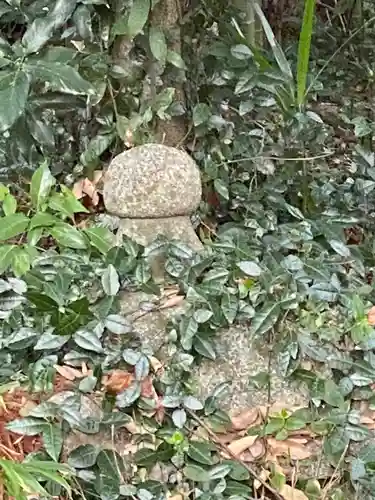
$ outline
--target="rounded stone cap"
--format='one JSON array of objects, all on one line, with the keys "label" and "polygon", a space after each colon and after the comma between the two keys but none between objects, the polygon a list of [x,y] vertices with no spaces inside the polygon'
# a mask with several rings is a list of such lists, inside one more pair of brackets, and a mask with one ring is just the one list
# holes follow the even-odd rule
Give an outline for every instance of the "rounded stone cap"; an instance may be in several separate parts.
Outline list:
[{"label": "rounded stone cap", "polygon": [[123,218],[157,218],[178,216],[191,214],[198,206],[201,199],[202,189],[199,169],[193,159],[185,152],[172,147],[156,144],[145,144],[131,149],[115,157],[111,162],[105,176],[103,193],[105,208],[111,213]]}]

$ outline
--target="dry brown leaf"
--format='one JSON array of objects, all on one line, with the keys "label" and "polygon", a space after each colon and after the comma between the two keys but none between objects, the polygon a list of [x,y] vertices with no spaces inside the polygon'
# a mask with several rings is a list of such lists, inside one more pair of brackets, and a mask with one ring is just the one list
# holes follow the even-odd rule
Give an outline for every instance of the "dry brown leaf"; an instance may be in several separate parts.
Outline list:
[{"label": "dry brown leaf", "polygon": [[301,437],[297,437],[297,436],[295,437],[288,437],[288,441],[295,444],[300,445],[302,445],[308,443],[309,440],[307,438]]},{"label": "dry brown leaf", "polygon": [[265,451],[265,446],[263,441],[259,439],[249,448],[249,452],[250,452],[254,459],[257,459],[264,455],[266,450]]},{"label": "dry brown leaf", "polygon": [[184,498],[184,496],[180,494],[176,494],[178,495],[168,496],[168,500],[183,500]]},{"label": "dry brown leaf", "polygon": [[33,401],[29,400],[27,400],[24,405],[20,408],[19,413],[20,416],[23,417],[27,417],[32,410],[37,406],[37,403]]},{"label": "dry brown leaf", "polygon": [[375,326],[375,306],[372,306],[370,310],[368,312],[367,316],[368,322],[371,326]]},{"label": "dry brown leaf", "polygon": [[313,454],[308,445],[304,444],[296,444],[288,440],[283,441],[279,441],[273,438],[268,438],[267,441],[268,446],[270,449],[270,454],[274,456],[287,456],[295,460],[301,460],[305,459],[310,458]]},{"label": "dry brown leaf", "polygon": [[232,429],[238,431],[247,429],[253,425],[256,425],[259,417],[259,412],[257,408],[251,408],[231,417],[231,423]]},{"label": "dry brown leaf", "polygon": [[280,491],[280,493],[285,499],[286,500],[309,500],[308,498],[302,491],[285,484]]},{"label": "dry brown leaf", "polygon": [[152,356],[150,356],[149,359],[150,364],[154,372],[156,373],[163,369],[163,365],[156,357]]},{"label": "dry brown leaf", "polygon": [[160,305],[159,309],[165,309],[178,306],[179,305],[184,301],[184,296],[180,295],[176,295],[169,298],[164,303]]},{"label": "dry brown leaf", "polygon": [[98,184],[103,176],[103,171],[95,171],[93,175],[93,181],[87,178],[81,179],[74,184],[72,191],[78,200],[79,199],[83,198],[84,195],[87,195],[91,200],[93,205],[95,206],[99,204]]},{"label": "dry brown leaf", "polygon": [[152,377],[148,376],[148,377],[144,378],[141,383],[141,396],[143,397],[157,400],[158,398],[153,383]]},{"label": "dry brown leaf", "polygon": [[103,385],[107,391],[113,394],[118,394],[122,392],[128,388],[132,383],[134,379],[134,375],[133,374],[123,370],[113,370],[109,375],[103,378]]},{"label": "dry brown leaf", "polygon": [[[271,474],[271,472],[267,470],[263,469],[262,469],[259,475],[260,478],[264,481],[266,482],[270,476]],[[254,479],[254,480],[253,484],[255,489],[257,490],[262,486],[261,482],[257,479]]]},{"label": "dry brown leaf", "polygon": [[240,431],[242,432],[232,432],[223,434],[219,434],[218,432],[218,438],[219,442],[223,444],[227,444],[232,442],[241,437],[245,435],[245,431]]},{"label": "dry brown leaf", "polygon": [[55,370],[64,378],[70,381],[73,381],[78,378],[83,378],[84,376],[81,371],[66,365],[54,365]]},{"label": "dry brown leaf", "polygon": [[228,449],[235,455],[239,455],[252,446],[258,438],[258,436],[247,436],[236,440],[232,442],[228,445]]},{"label": "dry brown leaf", "polygon": [[139,433],[139,429],[137,425],[133,419],[131,419],[131,421],[124,425],[124,427],[128,432],[132,434],[136,434]]}]

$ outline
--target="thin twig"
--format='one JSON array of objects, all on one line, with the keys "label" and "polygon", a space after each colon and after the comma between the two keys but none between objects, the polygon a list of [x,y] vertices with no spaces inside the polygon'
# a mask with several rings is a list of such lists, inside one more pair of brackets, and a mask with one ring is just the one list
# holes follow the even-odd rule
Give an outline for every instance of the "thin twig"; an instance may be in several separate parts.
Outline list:
[{"label": "thin twig", "polygon": [[336,151],[329,151],[329,152],[314,156],[308,157],[286,157],[268,156],[264,156],[264,155],[248,157],[231,160],[222,163],[232,164],[230,163],[237,163],[254,160],[260,159],[264,160],[285,161],[299,161],[303,160],[307,161],[311,161],[328,157],[333,155]]},{"label": "thin twig", "polygon": [[325,500],[329,491],[329,490],[337,480],[337,473],[346,455],[349,445],[349,443],[348,443],[342,453],[334,471],[329,480],[328,484],[324,487],[321,500]]},{"label": "thin twig", "polygon": [[283,496],[278,492],[264,480],[245,462],[241,459],[234,453],[231,450],[226,444],[222,443],[216,433],[206,425],[206,423],[192,411],[185,407],[185,410],[191,417],[194,420],[205,430],[210,438],[219,446],[233,459],[241,464],[251,475],[255,479],[270,493],[278,500],[285,500]]}]

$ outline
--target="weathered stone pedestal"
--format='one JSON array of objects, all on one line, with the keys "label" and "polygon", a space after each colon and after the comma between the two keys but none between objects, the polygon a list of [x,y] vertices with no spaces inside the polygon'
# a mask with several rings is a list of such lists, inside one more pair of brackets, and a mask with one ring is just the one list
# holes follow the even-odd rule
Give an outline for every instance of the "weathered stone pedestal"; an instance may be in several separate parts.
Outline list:
[{"label": "weathered stone pedestal", "polygon": [[190,156],[181,150],[158,144],[148,144],[134,148],[119,155],[113,159],[106,174],[104,186],[104,201],[107,211],[120,218],[119,226],[117,235],[120,240],[124,234],[144,246],[149,245],[158,236],[162,235],[169,239],[178,239],[197,251],[202,250],[202,245],[195,233],[190,220],[190,216],[199,206],[202,190],[199,169]]},{"label": "weathered stone pedestal", "polygon": [[[202,245],[195,233],[189,217],[198,207],[201,197],[201,184],[199,170],[195,163],[185,152],[166,146],[155,144],[148,144],[127,151],[114,158],[109,167],[104,184],[104,200],[107,211],[121,218],[117,235],[120,239],[124,234],[146,247],[159,235],[182,241],[196,251],[202,250]],[[232,382],[232,388],[224,404],[225,409],[244,409],[255,405],[266,404],[270,395],[271,402],[284,400],[286,405],[301,404],[305,401],[303,395],[289,386],[273,372],[271,376],[271,391],[269,395],[267,388],[257,391],[249,385],[249,379],[260,371],[268,371],[268,358],[258,352],[248,333],[245,325],[218,332],[217,345],[218,360],[214,362],[204,361],[196,371],[196,376],[200,394],[203,398],[208,395],[215,385],[225,380]],[[157,309],[134,320],[133,325],[137,336],[158,355],[160,348],[167,343],[166,328],[168,320],[175,314],[180,314],[190,305],[185,302],[176,307],[163,310]],[[156,297],[149,298],[143,293],[126,293],[121,297],[121,309],[124,316],[141,307],[141,303],[156,299]],[[163,263],[154,258],[151,264],[155,278],[162,284],[164,274]]]}]

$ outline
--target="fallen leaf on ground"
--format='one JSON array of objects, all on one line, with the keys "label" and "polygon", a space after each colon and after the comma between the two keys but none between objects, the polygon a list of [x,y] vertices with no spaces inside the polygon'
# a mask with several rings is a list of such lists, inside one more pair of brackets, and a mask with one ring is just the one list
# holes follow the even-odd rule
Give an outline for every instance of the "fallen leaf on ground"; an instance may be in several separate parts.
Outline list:
[{"label": "fallen leaf on ground", "polygon": [[163,365],[156,357],[152,356],[150,356],[149,359],[150,364],[154,372],[156,373],[163,369]]},{"label": "fallen leaf on ground", "polygon": [[142,380],[141,385],[141,396],[147,398],[158,400],[158,397],[156,393],[155,389],[153,385],[153,380],[151,376],[148,376]]},{"label": "fallen leaf on ground", "polygon": [[368,322],[371,326],[375,326],[375,306],[372,306],[370,310],[368,312],[367,316]]},{"label": "fallen leaf on ground", "polygon": [[[271,474],[271,472],[267,470],[263,469],[262,470],[259,475],[260,479],[264,480],[262,481],[267,481]],[[254,479],[254,480],[253,484],[255,489],[257,490],[262,486],[261,482],[257,479]]]},{"label": "fallen leaf on ground", "polygon": [[[287,456],[295,460],[301,460],[309,458],[313,455],[313,452],[307,444],[297,444],[289,440],[279,441],[273,438],[268,438],[267,443],[270,450],[270,454],[274,456]],[[312,445],[315,443],[308,443]]]},{"label": "fallen leaf on ground", "polygon": [[251,447],[255,442],[258,438],[258,436],[247,436],[236,440],[232,442],[228,445],[228,449],[235,455],[239,455],[243,452]]},{"label": "fallen leaf on ground", "polygon": [[301,437],[288,437],[288,441],[295,444],[300,445],[308,443],[309,440],[307,438]]},{"label": "fallen leaf on ground", "polygon": [[168,500],[182,500],[185,498],[180,494],[176,494],[178,495],[168,496]]},{"label": "fallen leaf on ground", "polygon": [[257,408],[253,408],[244,411],[236,415],[231,418],[231,425],[232,429],[237,431],[242,430],[248,429],[251,425],[256,425],[260,415]]},{"label": "fallen leaf on ground", "polygon": [[132,418],[131,421],[124,425],[124,427],[129,433],[133,434],[137,434],[139,431],[138,427],[134,420]]},{"label": "fallen leaf on ground", "polygon": [[82,179],[76,182],[73,187],[72,191],[78,200],[82,198],[86,195],[90,198],[94,206],[98,205],[99,201],[98,186],[99,181],[103,178],[103,171],[95,171],[93,175],[93,179],[91,180],[87,178]]},{"label": "fallen leaf on ground", "polygon": [[165,302],[160,305],[159,309],[165,309],[178,306],[179,305],[184,301],[184,296],[180,295],[176,295],[167,299]]},{"label": "fallen leaf on ground", "polygon": [[279,493],[286,499],[284,500],[309,500],[308,498],[302,491],[285,484],[282,488]]},{"label": "fallen leaf on ground", "polygon": [[128,388],[132,383],[134,379],[134,375],[132,373],[122,370],[114,370],[104,378],[103,376],[103,384],[106,390],[113,394],[118,394],[122,392]]},{"label": "fallen leaf on ground", "polygon": [[265,451],[265,446],[263,442],[264,441],[258,440],[249,448],[249,453],[252,455],[253,459],[257,459],[264,455]]},{"label": "fallen leaf on ground", "polygon": [[83,378],[84,376],[82,372],[76,369],[69,366],[63,365],[54,365],[55,370],[64,378],[70,381],[73,381],[78,378]]},{"label": "fallen leaf on ground", "polygon": [[[244,432],[229,432],[231,433],[219,434],[218,435],[218,439],[221,444],[228,444],[243,436],[246,433]],[[203,434],[206,436],[205,438],[207,439],[207,434]]]}]

